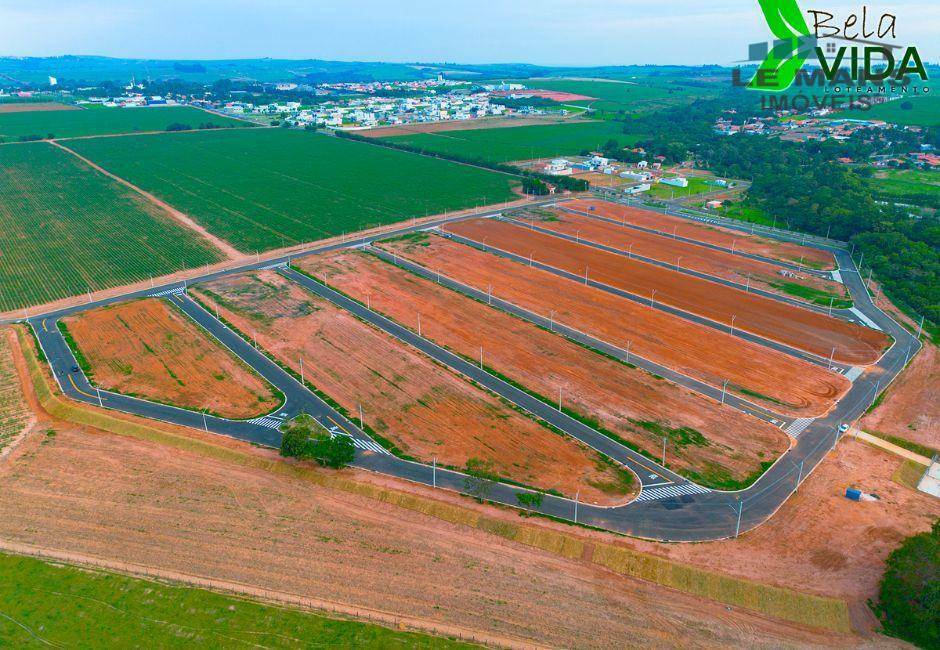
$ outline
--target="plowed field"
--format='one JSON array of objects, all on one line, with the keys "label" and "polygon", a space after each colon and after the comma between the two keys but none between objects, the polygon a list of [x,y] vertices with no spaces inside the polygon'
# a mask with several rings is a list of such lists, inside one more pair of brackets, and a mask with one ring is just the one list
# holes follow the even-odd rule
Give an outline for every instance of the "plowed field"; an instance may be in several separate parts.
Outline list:
[{"label": "plowed field", "polygon": [[65,321],[81,352],[90,365],[95,383],[102,388],[191,409],[208,411],[225,417],[246,419],[270,412],[280,405],[280,398],[267,382],[220,345],[187,317],[163,300],[151,298],[88,311]]},{"label": "plowed field", "polygon": [[628,347],[636,354],[716,386],[729,379],[729,389],[776,412],[802,416],[823,414],[843,395],[850,385],[846,379],[821,367],[609,294],[436,236],[431,236],[419,243],[404,241],[382,243],[383,247],[484,291],[491,285],[493,295],[545,316],[553,312],[555,320],[623,348]]},{"label": "plowed field", "polygon": [[544,489],[554,489],[573,496],[580,489],[582,497],[594,502],[620,503],[629,489],[623,470],[612,466],[593,451],[548,429],[444,367],[271,271],[217,280],[196,290],[202,298],[219,302],[225,316],[242,331],[257,337],[258,344],[298,371],[301,357],[304,361],[305,378],[354,414],[362,404],[366,422],[380,435],[394,442],[405,454],[429,461],[436,457],[440,464],[460,467],[474,458],[492,462],[495,474]]},{"label": "plowed field", "polygon": [[621,289],[642,297],[651,297],[654,291],[656,301],[819,356],[850,364],[868,364],[877,361],[890,339],[882,332],[706,280],[690,276],[508,223],[489,219],[475,219],[449,225],[446,231],[498,248],[526,257],[532,256],[536,261]]},{"label": "plowed field", "polygon": [[784,242],[704,223],[700,223],[683,218],[666,215],[656,212],[593,199],[580,199],[564,203],[565,207],[586,212],[635,225],[723,247],[792,263],[798,263],[802,260],[805,265],[822,270],[829,270],[836,267],[832,254],[817,249]]},{"label": "plowed field", "polygon": [[672,469],[690,470],[714,485],[727,478],[738,482],[761,470],[761,463],[772,460],[789,447],[786,435],[774,426],[749,417],[647,373],[592,352],[538,327],[398,268],[369,254],[346,252],[309,258],[299,265],[313,275],[403,324],[413,325],[416,313],[422,315],[422,335],[464,356],[477,359],[482,348],[485,365],[546,398],[556,396],[561,389],[565,405],[658,457],[664,436],[671,438],[667,458]]},{"label": "plowed field", "polygon": [[559,210],[553,210],[550,217],[532,213],[519,216],[524,220],[537,226],[611,247],[669,264],[679,262],[682,268],[696,271],[745,285],[812,303],[828,306],[832,298],[837,309],[849,296],[842,284],[807,273],[791,272],[774,265],[749,258],[688,243],[665,236],[654,234]]}]

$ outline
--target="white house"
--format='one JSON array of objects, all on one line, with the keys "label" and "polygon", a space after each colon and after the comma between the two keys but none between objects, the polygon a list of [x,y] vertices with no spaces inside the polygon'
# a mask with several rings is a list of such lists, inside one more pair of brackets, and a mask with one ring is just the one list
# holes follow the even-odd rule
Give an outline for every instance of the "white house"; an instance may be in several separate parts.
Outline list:
[{"label": "white house", "polygon": [[660,183],[682,188],[686,188],[688,185],[688,181],[686,177],[677,176],[679,177],[668,178],[664,178],[660,179]]}]

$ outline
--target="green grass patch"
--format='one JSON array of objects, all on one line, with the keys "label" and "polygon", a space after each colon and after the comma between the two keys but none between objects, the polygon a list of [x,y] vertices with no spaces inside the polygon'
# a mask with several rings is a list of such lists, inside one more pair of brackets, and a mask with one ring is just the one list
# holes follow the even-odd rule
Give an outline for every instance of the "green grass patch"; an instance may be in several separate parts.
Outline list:
[{"label": "green grass patch", "polygon": [[925,126],[929,127],[940,125],[940,98],[932,96],[921,96],[919,97],[906,97],[873,106],[864,112],[856,111],[832,114],[831,119],[851,118],[869,120],[882,120],[896,124],[908,126]]},{"label": "green grass patch", "polygon": [[868,431],[866,432],[904,449],[928,458],[932,458],[936,454],[940,455],[940,449],[917,443],[898,436],[891,435],[876,431]]},{"label": "green grass patch", "polygon": [[520,182],[511,176],[447,161],[315,133],[282,129],[242,129],[222,131],[76,140],[68,145],[116,174],[173,205],[240,250],[251,252],[299,244],[363,229],[515,198],[512,187]]},{"label": "green grass patch", "polygon": [[688,177],[688,186],[684,188],[662,183],[653,184],[650,190],[644,194],[655,199],[677,199],[707,192],[711,192],[722,188],[707,183],[706,179],[695,177]]},{"label": "green grass patch", "polygon": [[38,559],[0,554],[0,609],[5,614],[0,619],[0,645],[23,648],[48,646],[81,647],[90,644],[109,647],[139,647],[144,642],[148,647],[171,648],[251,646],[276,647],[297,647],[312,644],[330,646],[386,648],[391,647],[427,648],[470,647],[466,644],[422,634],[395,630],[357,621],[336,619],[305,611],[270,605],[202,589],[131,577],[105,571],[50,563]]},{"label": "green grass patch", "polygon": [[126,284],[219,261],[223,256],[204,239],[178,224],[163,212],[120,184],[93,170],[73,156],[45,142],[0,146],[0,312]]},{"label": "green grass patch", "polygon": [[774,288],[779,290],[788,295],[800,298],[813,304],[822,306],[829,307],[831,300],[833,309],[847,309],[853,306],[853,301],[826,291],[803,285],[798,283],[785,281],[778,282],[770,282],[769,285]]},{"label": "green grass patch", "polygon": [[163,106],[138,108],[101,108],[77,110],[45,111],[34,111],[11,113],[0,113],[0,140],[12,141],[38,136],[42,138],[52,137],[59,138],[152,131],[163,131],[172,124],[183,124],[195,128],[209,124],[220,127],[246,127],[247,123],[207,112],[196,108]]},{"label": "green grass patch", "polygon": [[624,146],[636,140],[637,136],[625,136],[621,123],[602,121],[592,121],[579,123],[525,126],[506,128],[465,130],[393,136],[383,139],[396,144],[405,144],[438,154],[460,156],[465,158],[498,163],[578,154],[585,150],[598,150],[610,139],[616,140]]}]

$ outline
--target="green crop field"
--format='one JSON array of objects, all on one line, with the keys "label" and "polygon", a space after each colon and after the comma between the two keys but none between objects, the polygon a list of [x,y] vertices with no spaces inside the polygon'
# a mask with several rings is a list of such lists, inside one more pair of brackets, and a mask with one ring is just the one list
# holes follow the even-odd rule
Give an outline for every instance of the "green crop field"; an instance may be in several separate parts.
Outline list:
[{"label": "green crop field", "polygon": [[940,198],[940,171],[904,170],[889,169],[876,171],[871,182],[874,190],[880,194],[894,196],[900,198],[922,196],[936,199]]},{"label": "green crop field", "polygon": [[71,155],[46,142],[0,145],[0,312],[128,283],[220,260],[222,255],[207,242],[183,227],[129,190],[89,167]]},{"label": "green crop field", "polygon": [[165,130],[171,124],[176,123],[198,128],[200,124],[211,124],[224,127],[249,126],[246,122],[228,118],[190,107],[170,106],[131,108],[105,108],[97,107],[78,110],[48,111],[33,111],[13,113],[0,113],[0,141],[12,142],[22,138],[49,137],[58,138]]},{"label": "green crop field", "polygon": [[718,89],[708,89],[661,83],[650,83],[647,79],[640,82],[606,80],[576,79],[542,79],[535,78],[515,80],[512,82],[524,84],[528,88],[565,92],[587,96],[594,99],[563,102],[581,106],[588,106],[596,110],[606,112],[616,112],[623,111],[630,114],[639,114],[673,105],[690,102],[697,97],[712,96],[718,93]]},{"label": "green crop field", "polygon": [[470,646],[449,639],[396,630],[351,620],[335,619],[309,612],[264,604],[200,589],[135,578],[112,573],[49,563],[37,559],[0,554],[0,646],[21,648],[64,647],[122,647],[183,648],[206,647],[307,648],[316,647],[423,648],[461,648]]},{"label": "green crop field", "polygon": [[410,145],[431,152],[454,155],[494,162],[504,162],[578,154],[585,150],[596,150],[612,138],[624,146],[635,137],[624,136],[622,124],[607,121],[578,122],[578,123],[451,131],[386,137],[391,142]]},{"label": "green crop field", "polygon": [[[932,96],[906,97],[873,106],[865,111],[846,111],[831,115],[832,120],[842,117],[870,120],[881,120],[901,125],[924,126],[935,126],[940,125],[940,98]],[[910,102],[910,108],[902,108]]]},{"label": "green crop field", "polygon": [[207,132],[76,140],[68,144],[105,168],[164,199],[243,251],[251,252],[316,240],[368,227],[397,222],[420,216],[515,199],[510,187],[520,181],[512,176],[441,160],[319,134],[285,129],[248,129]]}]

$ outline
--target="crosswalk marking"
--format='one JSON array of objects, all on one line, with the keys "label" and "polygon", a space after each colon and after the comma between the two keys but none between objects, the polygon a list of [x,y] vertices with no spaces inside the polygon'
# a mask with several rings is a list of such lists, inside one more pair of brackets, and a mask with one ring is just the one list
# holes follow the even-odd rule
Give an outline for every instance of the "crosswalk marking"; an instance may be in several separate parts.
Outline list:
[{"label": "crosswalk marking", "polygon": [[859,367],[851,367],[844,375],[849,381],[853,382],[864,373],[864,369]]},{"label": "crosswalk marking", "polygon": [[373,441],[356,438],[347,433],[337,426],[328,427],[331,437],[342,435],[352,438],[354,446],[361,450],[370,451],[383,454],[390,455],[390,452]]},{"label": "crosswalk marking", "polygon": [[674,484],[662,487],[657,487],[650,489],[643,488],[635,500],[637,502],[663,499],[677,496],[706,493],[711,490],[693,483],[684,483],[682,484]]},{"label": "crosswalk marking", "polygon": [[814,422],[815,418],[798,418],[791,423],[786,429],[786,432],[794,437],[799,436],[808,426]]},{"label": "crosswalk marking", "polygon": [[173,288],[149,294],[149,297],[167,297],[180,295],[184,294],[184,287],[176,287]]},{"label": "crosswalk marking", "polygon": [[287,268],[287,262],[280,262],[279,263],[275,263],[260,267],[259,270],[271,270],[283,268]]},{"label": "crosswalk marking", "polygon": [[285,416],[281,415],[270,416],[272,415],[268,415],[255,418],[247,421],[248,423],[257,425],[272,429],[280,429]]}]

